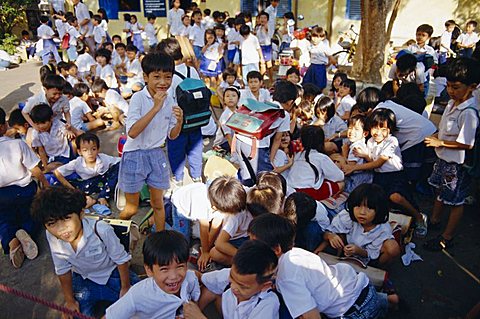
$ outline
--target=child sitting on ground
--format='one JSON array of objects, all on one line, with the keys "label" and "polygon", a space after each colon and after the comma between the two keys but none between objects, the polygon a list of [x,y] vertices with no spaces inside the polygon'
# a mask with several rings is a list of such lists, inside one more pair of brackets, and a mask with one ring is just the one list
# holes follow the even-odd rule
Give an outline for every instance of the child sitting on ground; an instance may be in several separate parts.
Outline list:
[{"label": "child sitting on ground", "polygon": [[107,85],[104,80],[100,79],[96,79],[93,83],[91,88],[92,92],[99,101],[102,106],[97,109],[96,116],[101,118],[105,113],[109,113],[112,117],[112,123],[109,129],[115,129],[120,127],[120,123],[123,123],[128,112],[129,105],[127,101],[114,89],[110,89]]},{"label": "child sitting on ground", "polygon": [[99,301],[115,302],[127,292],[132,284],[138,280],[133,272],[129,272],[129,261],[132,257],[127,252],[112,228],[108,223],[83,217],[83,208],[86,204],[85,196],[81,191],[62,187],[50,187],[41,191],[35,199],[32,205],[32,215],[34,219],[45,226],[46,234],[55,268],[55,272],[59,279],[65,301],[65,307],[78,311],[88,316],[93,316],[94,308]]},{"label": "child sitting on ground", "polygon": [[278,318],[280,304],[278,298],[275,293],[271,290],[278,260],[272,250],[264,242],[249,240],[242,245],[233,259],[232,267],[208,273],[202,275],[201,280],[204,285],[199,303],[199,309],[195,305],[190,303],[184,306],[186,318],[206,319],[207,317],[202,314],[200,310],[205,308],[210,302],[214,301],[218,302],[217,305],[221,305],[221,313],[224,319],[243,318]]},{"label": "child sitting on ground", "polygon": [[122,88],[122,96],[125,98],[130,97],[134,93],[140,91],[145,85],[143,77],[143,72],[140,61],[137,57],[138,49],[133,45],[127,45],[126,50],[126,55],[128,59],[125,65],[124,74],[127,78],[127,82]]},{"label": "child sitting on ground", "polygon": [[251,213],[254,218],[262,214],[267,213],[280,214],[283,209],[283,196],[282,192],[268,185],[256,185],[248,190],[247,197],[247,211]]},{"label": "child sitting on ground", "polygon": [[144,267],[148,278],[136,284],[121,298],[106,310],[105,319],[126,319],[135,317],[148,318],[183,318],[182,304],[192,302],[197,302],[200,296],[200,289],[198,279],[193,271],[187,269],[187,261],[189,254],[189,248],[188,243],[183,235],[174,231],[165,230],[160,232],[150,234],[146,239],[143,246]]},{"label": "child sitting on ground", "polygon": [[351,265],[340,263],[329,267],[319,256],[299,248],[293,248],[295,235],[295,229],[293,224],[283,217],[272,214],[264,214],[254,219],[249,227],[249,234],[252,239],[265,242],[275,253],[279,259],[278,269],[276,279],[276,288],[282,295],[290,314],[294,318],[320,318],[320,313],[331,318],[343,317],[348,318],[357,318],[361,316],[371,319],[380,317],[386,314],[389,305],[394,306],[398,301],[398,296],[394,294],[388,296],[382,293],[377,293],[366,275],[361,272],[357,274]]},{"label": "child sitting on ground", "polygon": [[105,81],[109,88],[116,89],[118,88],[118,82],[114,71],[110,63],[111,59],[111,53],[109,50],[101,48],[96,51],[95,56],[96,61],[97,61],[95,78],[99,78]]},{"label": "child sitting on ground", "polygon": [[[389,203],[387,195],[380,186],[373,184],[362,184],[355,189],[350,195],[347,201],[347,208],[334,217],[324,236],[325,244],[316,249],[315,254],[321,251],[328,245],[342,251],[345,256],[354,256],[360,259],[365,265],[373,261],[382,266],[389,264],[399,257],[401,252],[398,244],[395,240],[392,234],[392,228],[388,222],[389,210]],[[342,239],[341,235],[346,235],[346,241]]]},{"label": "child sitting on ground", "polygon": [[290,149],[290,143],[291,141],[290,132],[283,132],[279,148],[275,156],[273,163],[274,168],[274,172],[280,173],[287,179],[289,171],[293,163],[293,155]]},{"label": "child sitting on ground", "polygon": [[396,95],[399,87],[404,83],[409,83],[411,82],[416,83],[420,90],[424,93],[424,84],[426,80],[425,67],[422,62],[418,62],[416,57],[413,54],[407,53],[398,57],[397,61],[392,66],[389,72],[389,78],[393,80],[393,94]]},{"label": "child sitting on ground", "polygon": [[355,99],[356,91],[356,84],[354,80],[350,79],[343,80],[338,89],[337,97],[340,99],[336,105],[336,113],[342,120],[346,121],[350,117],[350,113],[351,109],[356,103]]},{"label": "child sitting on ground", "polygon": [[34,130],[28,123],[24,117],[20,109],[15,109],[9,115],[8,124],[10,128],[9,132],[12,131],[14,132],[13,136],[14,135],[18,134],[23,141],[30,147],[32,142],[32,135]]},{"label": "child sitting on ground", "polygon": [[324,134],[326,143],[325,144],[325,150],[327,154],[337,152],[341,149],[343,142],[341,138],[344,131],[347,130],[347,126],[343,120],[336,114],[334,101],[328,97],[321,97],[317,102],[314,109],[316,118],[317,118],[313,123],[313,125],[322,127]]},{"label": "child sitting on ground", "polygon": [[92,111],[86,102],[87,102],[89,98],[89,94],[90,90],[87,84],[83,83],[79,83],[74,86],[73,91],[73,97],[70,101],[70,112],[71,116],[72,126],[77,129],[85,132],[89,131],[105,126],[105,123],[101,119],[97,119],[92,115]]},{"label": "child sitting on ground", "polygon": [[[31,118],[38,129],[34,129],[32,136],[32,147],[36,148],[42,163],[43,172],[49,172],[75,158],[75,155],[69,140],[66,134],[66,125],[58,119],[54,118],[52,109],[46,104],[39,104],[32,109],[31,114]],[[72,129],[75,135],[80,135],[82,132],[72,127]]]},{"label": "child sitting on ground", "polygon": [[225,89],[231,86],[233,86],[239,89],[242,88],[240,84],[237,80],[236,71],[232,68],[227,68],[223,71],[222,75],[222,79],[223,79],[219,85],[216,91],[216,95],[217,95],[222,105],[224,105],[224,101],[223,100]]},{"label": "child sitting on ground", "polygon": [[348,79],[347,74],[340,72],[337,71],[334,75],[333,79],[332,80],[332,85],[330,90],[328,94],[329,97],[333,99],[336,105],[339,101],[338,94],[339,89],[342,82]]},{"label": "child sitting on ground", "polygon": [[107,155],[100,152],[100,140],[94,133],[84,133],[76,138],[77,149],[80,156],[55,170],[54,175],[63,186],[70,188],[80,188],[87,196],[87,207],[91,206],[97,201],[90,196],[95,193],[98,194],[97,202],[108,207],[108,201],[111,197],[117,183],[120,158]]},{"label": "child sitting on ground", "polygon": [[263,84],[263,77],[260,72],[256,71],[251,71],[246,75],[248,87],[244,89],[240,90],[240,98],[239,105],[243,105],[248,99],[253,99],[260,102],[268,102],[272,101],[270,93],[267,89],[262,88]]}]

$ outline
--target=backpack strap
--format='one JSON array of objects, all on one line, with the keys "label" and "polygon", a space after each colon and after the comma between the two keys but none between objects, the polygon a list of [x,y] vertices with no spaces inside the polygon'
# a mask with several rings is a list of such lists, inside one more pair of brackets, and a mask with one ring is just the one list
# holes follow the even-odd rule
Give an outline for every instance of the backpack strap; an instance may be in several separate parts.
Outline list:
[{"label": "backpack strap", "polygon": [[183,80],[187,79],[185,78],[190,78],[190,68],[191,67],[187,66],[187,74],[186,76],[175,70],[173,74],[178,76]]},{"label": "backpack strap", "polygon": [[98,232],[97,227],[97,223],[102,219],[99,219],[95,221],[94,228],[94,232],[98,238],[99,238],[102,243],[104,243],[103,239],[101,237]]}]

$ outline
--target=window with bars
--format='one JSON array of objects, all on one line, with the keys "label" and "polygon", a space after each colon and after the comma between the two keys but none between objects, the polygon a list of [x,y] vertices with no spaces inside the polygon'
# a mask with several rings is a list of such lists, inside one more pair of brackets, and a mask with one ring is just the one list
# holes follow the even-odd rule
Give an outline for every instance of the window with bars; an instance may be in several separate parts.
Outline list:
[{"label": "window with bars", "polygon": [[[259,8],[260,6],[260,11],[268,6],[269,6],[269,1],[263,0],[265,1],[259,0],[241,0],[241,12],[247,12],[251,13],[254,18],[259,12]],[[279,2],[277,14],[277,18],[282,17],[287,12],[291,11],[292,9],[292,0],[280,0]]]},{"label": "window with bars", "polygon": [[361,0],[347,0],[346,5],[346,18],[352,20],[361,20]]}]

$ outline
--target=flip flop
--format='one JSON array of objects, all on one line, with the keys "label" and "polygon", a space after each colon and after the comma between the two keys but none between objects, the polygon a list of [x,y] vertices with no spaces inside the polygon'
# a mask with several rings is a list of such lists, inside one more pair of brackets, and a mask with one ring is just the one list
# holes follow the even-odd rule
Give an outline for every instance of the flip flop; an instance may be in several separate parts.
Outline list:
[{"label": "flip flop", "polygon": [[92,206],[92,209],[99,215],[104,216],[108,216],[112,214],[111,210],[106,206],[101,204],[96,204]]},{"label": "flip flop", "polygon": [[21,229],[16,232],[15,236],[20,242],[23,249],[23,251],[26,257],[31,260],[37,257],[38,255],[38,248],[36,244],[30,236],[25,230]]},{"label": "flip flop", "polygon": [[19,269],[22,265],[25,258],[25,255],[22,248],[22,245],[18,245],[15,249],[12,250],[11,249],[9,254],[10,260],[14,268]]}]

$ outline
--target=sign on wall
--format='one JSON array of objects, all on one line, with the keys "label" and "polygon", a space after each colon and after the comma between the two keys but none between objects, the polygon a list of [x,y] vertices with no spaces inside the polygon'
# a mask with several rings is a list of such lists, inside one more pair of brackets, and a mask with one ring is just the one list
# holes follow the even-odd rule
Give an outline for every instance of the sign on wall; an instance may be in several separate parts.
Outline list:
[{"label": "sign on wall", "polygon": [[166,17],[167,13],[166,0],[143,0],[144,9],[144,13],[145,17],[152,14],[157,17]]}]

